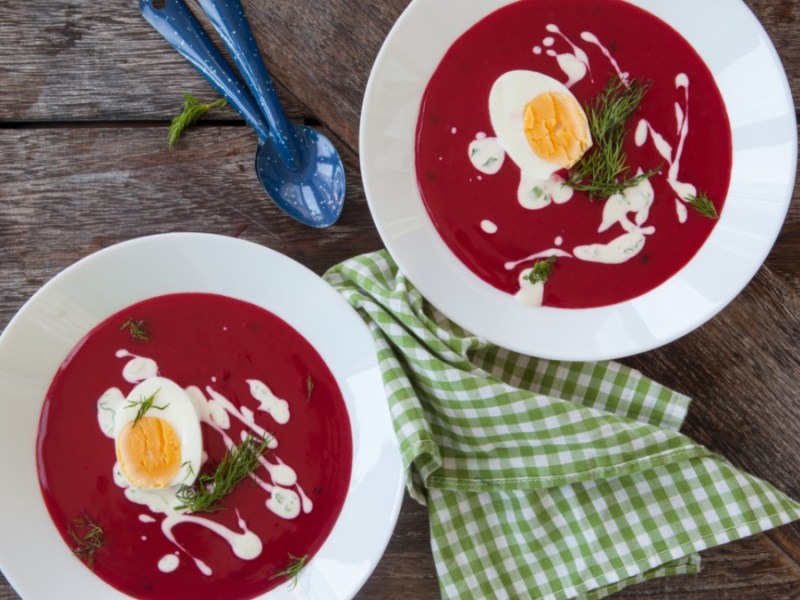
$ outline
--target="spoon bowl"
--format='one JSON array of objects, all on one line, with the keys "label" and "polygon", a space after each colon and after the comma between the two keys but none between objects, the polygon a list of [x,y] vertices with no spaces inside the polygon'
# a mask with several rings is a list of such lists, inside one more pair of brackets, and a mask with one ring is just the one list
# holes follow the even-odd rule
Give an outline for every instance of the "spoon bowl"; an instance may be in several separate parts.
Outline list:
[{"label": "spoon bowl", "polygon": [[257,174],[263,186],[272,198],[280,197],[282,201],[281,208],[290,216],[310,226],[324,228],[334,223],[341,213],[345,191],[345,176],[341,160],[337,151],[328,139],[313,128],[297,125],[294,129],[299,158],[299,169],[293,170],[287,167],[273,144],[261,144],[257,151],[255,165]]}]

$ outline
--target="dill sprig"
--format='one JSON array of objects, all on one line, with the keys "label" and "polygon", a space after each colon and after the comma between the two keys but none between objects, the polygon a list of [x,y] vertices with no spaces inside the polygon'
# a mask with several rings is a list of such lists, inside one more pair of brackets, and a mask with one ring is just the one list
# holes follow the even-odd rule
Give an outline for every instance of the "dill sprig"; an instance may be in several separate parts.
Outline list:
[{"label": "dill sprig", "polygon": [[93,569],[95,552],[103,546],[105,542],[103,529],[84,511],[81,516],[71,521],[68,526],[68,532],[74,543],[72,550],[75,555],[86,563],[89,568]]},{"label": "dill sprig", "polygon": [[142,320],[135,320],[132,318],[128,318],[119,330],[122,331],[128,328],[131,337],[138,340],[147,341],[152,340],[146,328],[146,321]]},{"label": "dill sprig", "polygon": [[195,97],[190,94],[184,94],[184,104],[181,113],[172,119],[169,129],[169,136],[168,145],[170,149],[177,141],[188,127],[192,125],[201,117],[209,111],[215,108],[223,108],[227,103],[225,99],[219,99],[210,103],[200,103]]},{"label": "dill sprig", "polygon": [[294,556],[290,553],[288,554],[290,562],[286,568],[272,575],[271,580],[280,577],[286,577],[289,581],[289,589],[291,590],[296,587],[299,575],[301,571],[305,566],[308,559],[308,554],[301,557]]},{"label": "dill sprig", "polygon": [[160,390],[159,388],[149,396],[136,401],[130,401],[124,408],[133,408],[138,406],[137,413],[132,426],[135,426],[142,417],[151,409],[162,410],[166,409],[168,405],[158,406],[154,404],[156,397]]},{"label": "dill sprig", "polygon": [[626,85],[620,78],[610,79],[607,86],[587,109],[587,116],[593,140],[593,146],[572,169],[565,184],[578,191],[587,192],[591,198],[607,198],[637,185],[642,181],[654,175],[660,170],[660,166],[632,177],[628,177],[627,157],[623,149],[624,142],[627,132],[627,122],[632,114],[637,110],[652,83],[633,79]]},{"label": "dill sprig", "polygon": [[685,201],[702,216],[716,221],[719,217],[718,211],[713,203],[705,193],[702,193],[698,195],[689,195],[685,197]]},{"label": "dill sprig", "polygon": [[548,280],[552,272],[553,266],[558,258],[554,254],[546,259],[535,262],[530,271],[524,278],[532,284],[543,283]]},{"label": "dill sprig", "polygon": [[248,433],[240,445],[228,449],[213,473],[201,474],[193,485],[182,485],[177,492],[177,497],[182,503],[177,510],[186,509],[190,512],[215,512],[221,509],[219,503],[232,492],[236,485],[255,471],[260,466],[259,459],[267,449],[271,441],[271,436],[267,435],[262,439],[258,440]]},{"label": "dill sprig", "polygon": [[309,376],[311,375],[307,376],[306,384],[307,394],[307,401],[310,401],[312,396],[313,391],[315,386],[315,383],[311,376]]}]

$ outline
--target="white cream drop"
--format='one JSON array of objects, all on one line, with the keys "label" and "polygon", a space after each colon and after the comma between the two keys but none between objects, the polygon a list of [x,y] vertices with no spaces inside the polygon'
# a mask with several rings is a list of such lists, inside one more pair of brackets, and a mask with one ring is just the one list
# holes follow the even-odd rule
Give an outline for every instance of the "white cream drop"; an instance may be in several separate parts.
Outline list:
[{"label": "white cream drop", "polygon": [[114,416],[117,410],[125,401],[125,397],[118,388],[114,387],[104,392],[98,400],[97,405],[97,413],[98,423],[102,432],[109,438],[114,438]]},{"label": "white cream drop", "polygon": [[256,379],[248,379],[247,382],[250,387],[250,394],[260,403],[259,410],[269,413],[278,424],[284,424],[288,422],[290,417],[288,402],[275,396],[266,384]]},{"label": "white cream drop", "polygon": [[172,572],[176,570],[180,563],[179,558],[176,553],[165,554],[159,561],[158,564],[158,568],[161,572],[166,573]]},{"label": "white cream drop", "polygon": [[552,203],[562,204],[568,201],[573,197],[574,191],[564,184],[564,180],[559,174],[552,174],[545,182],[533,177],[522,171],[520,177],[520,183],[517,192],[517,200],[522,207],[529,210],[540,210],[548,206]]},{"label": "white cream drop", "polygon": [[518,282],[520,287],[519,290],[515,295],[515,299],[523,305],[531,307],[539,307],[542,305],[544,292],[544,283],[532,283],[526,278],[532,269],[525,269],[519,274]]},{"label": "white cream drop", "polygon": [[496,233],[498,230],[498,226],[493,222],[487,219],[483,219],[480,224],[481,229],[486,233],[491,235]]},{"label": "white cream drop", "polygon": [[[548,55],[555,56],[557,63],[568,79],[565,84],[568,88],[580,81],[590,72],[589,59],[586,53],[580,48],[569,38],[554,24],[548,24],[546,28],[548,32],[553,33],[557,35],[567,42],[571,49],[571,52],[560,53],[548,52]],[[547,41],[554,38],[548,37],[543,42],[545,46],[548,46]]]},{"label": "white cream drop", "polygon": [[576,258],[589,262],[608,264],[620,264],[626,262],[641,252],[645,245],[646,235],[654,232],[654,228],[649,227],[644,229],[636,228],[618,237],[606,244],[592,244],[575,247],[573,251]]},{"label": "white cream drop", "polygon": [[137,383],[158,375],[158,369],[156,363],[152,359],[138,356],[131,353],[123,349],[116,352],[116,357],[121,358],[131,358],[124,367],[122,374],[124,379],[130,383]]},{"label": "white cream drop", "polygon": [[501,168],[505,159],[505,152],[497,139],[493,137],[489,138],[484,135],[484,138],[478,137],[469,144],[468,151],[470,161],[475,169],[487,175],[492,175],[497,173]]},{"label": "white cream drop", "polygon": [[[602,222],[597,231],[601,233],[618,224],[626,231],[631,231],[636,227],[643,225],[649,217],[649,212],[655,197],[654,191],[649,179],[644,179],[636,186],[625,190],[621,193],[612,195],[604,204]],[[630,213],[634,213],[634,222],[630,221],[628,217]],[[640,168],[638,174],[643,173]]]}]

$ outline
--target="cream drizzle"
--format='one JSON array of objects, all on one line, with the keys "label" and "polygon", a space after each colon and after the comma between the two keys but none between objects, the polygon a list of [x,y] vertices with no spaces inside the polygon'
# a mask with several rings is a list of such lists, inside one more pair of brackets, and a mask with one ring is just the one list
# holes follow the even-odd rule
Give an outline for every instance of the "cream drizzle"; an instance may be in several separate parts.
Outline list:
[{"label": "cream drizzle", "polygon": [[554,256],[561,258],[572,258],[571,254],[559,248],[551,248],[535,253],[517,261],[510,261],[505,263],[504,266],[506,270],[512,270],[522,264],[541,258],[547,258]]},{"label": "cream drizzle", "polygon": [[506,154],[496,137],[488,137],[484,134],[479,133],[474,140],[470,143],[468,148],[469,158],[474,168],[482,173],[489,175],[496,174],[501,168],[504,162]]},{"label": "cream drizzle", "polygon": [[559,204],[565,203],[571,199],[574,193],[573,189],[563,184],[564,180],[559,174],[553,174],[547,180],[542,181],[537,178],[527,175],[525,171],[521,171],[520,182],[517,193],[518,202],[524,208],[530,210],[540,210],[548,206],[552,203]]},{"label": "cream drizzle", "polygon": [[[591,77],[591,74],[589,59],[586,53],[573,42],[570,38],[563,34],[557,25],[553,24],[547,24],[546,30],[559,36],[568,43],[572,51],[571,53],[557,53],[553,48],[546,51],[547,55],[555,58],[559,66],[568,78],[565,86],[569,88],[584,78],[589,73]],[[546,38],[542,43],[546,46],[553,45],[546,42],[553,38]]]},{"label": "cream drizzle", "polygon": [[657,132],[647,120],[641,119],[638,124],[635,134],[635,142],[638,147],[644,146],[649,137],[658,153],[669,165],[667,181],[676,195],[676,211],[679,222],[684,223],[689,219],[685,204],[688,196],[696,195],[698,189],[693,185],[679,180],[680,164],[689,130],[689,80],[686,74],[680,73],[675,79],[676,90],[683,89],[684,93],[683,101],[686,108],[681,107],[681,102],[675,101],[676,128],[679,139],[677,148],[673,151],[673,147],[662,135]]},{"label": "cream drizzle", "polygon": [[622,72],[622,71],[618,63],[611,54],[609,50],[602,44],[595,34],[587,31],[581,33],[581,39],[588,43],[597,46],[608,60],[617,73],[618,76],[625,86],[628,87],[630,76],[628,72]]},{"label": "cream drizzle", "polygon": [[248,379],[247,382],[250,388],[251,395],[260,403],[259,409],[271,415],[278,424],[284,424],[288,422],[290,417],[288,402],[275,396],[269,387],[264,383],[255,379]]},{"label": "cream drizzle", "polygon": [[[189,524],[206,528],[226,541],[235,555],[243,560],[253,560],[261,554],[263,547],[261,539],[251,531],[237,509],[238,532],[209,519],[191,514],[180,507],[182,503],[177,496],[178,486],[159,490],[138,489],[129,487],[116,462],[113,469],[113,478],[116,485],[121,488],[129,501],[146,507],[151,513],[164,515],[160,525],[162,533],[174,546],[191,558],[198,570],[208,577],[213,571],[210,566],[194,556],[176,540],[172,530],[178,525]],[[296,471],[275,455],[273,463],[262,456],[259,461],[269,475],[271,482],[264,481],[254,473],[249,476],[269,494],[264,506],[282,519],[294,519],[301,513],[310,513],[313,509],[313,503],[298,482]],[[198,386],[189,386],[185,391],[191,400],[200,421],[206,423],[223,438],[226,448],[231,448],[235,444],[226,431],[230,426],[230,417],[234,416],[258,437],[269,435],[271,439],[269,447],[275,449],[278,444],[274,436],[255,423],[254,412],[246,406],[238,408],[223,395],[207,386],[208,400]],[[258,410],[269,413],[278,423],[287,423],[290,415],[287,402],[275,396],[264,382],[253,379],[247,381],[252,395],[259,403]],[[119,388],[110,388],[97,400],[97,418],[100,429],[109,439],[114,437],[113,414],[126,400]],[[123,367],[123,378],[131,383],[137,383],[158,374],[158,367],[152,359],[135,355],[124,349],[116,352],[117,358],[130,358]],[[162,556],[158,564],[159,570],[166,573],[174,571],[180,563],[177,552]],[[156,519],[148,514],[141,514],[137,517],[141,523],[155,523]],[[247,436],[242,431],[242,440]]]},{"label": "cream drizzle", "polygon": [[156,363],[151,359],[133,354],[122,348],[115,353],[116,358],[132,358],[132,360],[128,361],[123,369],[123,378],[130,383],[138,383],[147,379],[158,375],[158,369]]}]

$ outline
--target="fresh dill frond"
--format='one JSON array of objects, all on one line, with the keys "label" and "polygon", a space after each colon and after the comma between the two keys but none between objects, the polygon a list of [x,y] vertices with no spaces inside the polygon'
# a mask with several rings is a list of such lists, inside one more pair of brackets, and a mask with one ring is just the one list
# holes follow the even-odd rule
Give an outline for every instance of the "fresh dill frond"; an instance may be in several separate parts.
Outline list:
[{"label": "fresh dill frond", "polygon": [[296,587],[299,575],[302,570],[305,566],[308,559],[308,554],[301,557],[294,556],[290,553],[288,554],[290,562],[286,568],[272,575],[271,580],[280,577],[286,577],[289,581],[289,589],[291,590]]},{"label": "fresh dill frond", "polygon": [[312,395],[315,385],[314,381],[310,375],[307,378],[306,382],[307,394],[307,401],[311,400]]},{"label": "fresh dill frond", "polygon": [[151,409],[162,410],[166,409],[168,405],[160,406],[154,405],[156,397],[160,390],[159,388],[149,396],[136,401],[130,401],[124,408],[133,408],[138,406],[137,414],[133,422],[134,427],[143,416]]},{"label": "fresh dill frond", "polygon": [[188,127],[194,124],[198,119],[211,110],[217,108],[221,108],[227,105],[226,99],[219,99],[210,103],[200,103],[195,97],[190,94],[184,94],[184,104],[181,113],[172,119],[169,129],[169,136],[168,145],[171,149],[177,141]]},{"label": "fresh dill frond", "polygon": [[545,283],[549,278],[552,272],[553,266],[558,258],[554,255],[544,260],[535,262],[529,273],[524,278],[532,284]]},{"label": "fresh dill frond", "polygon": [[71,521],[68,526],[68,532],[74,543],[72,550],[75,555],[86,563],[89,568],[93,569],[95,552],[103,546],[105,542],[103,529],[84,511],[81,516]]},{"label": "fresh dill frond", "polygon": [[652,83],[633,79],[626,84],[621,78],[612,78],[607,86],[587,109],[587,116],[593,141],[593,145],[571,170],[565,184],[575,190],[585,192],[592,198],[607,198],[637,185],[642,181],[658,173],[660,166],[631,177],[628,175],[630,170],[623,147],[628,130],[627,123],[632,114],[638,109]]},{"label": "fresh dill frond", "polygon": [[150,341],[151,339],[150,335],[146,327],[146,321],[142,320],[135,320],[129,317],[121,327],[120,331],[128,329],[132,338],[143,341]]},{"label": "fresh dill frond", "polygon": [[181,468],[187,467],[186,468],[186,474],[184,477],[184,481],[187,477],[189,478],[193,478],[195,474],[190,460],[189,462],[188,460],[181,464]]},{"label": "fresh dill frond", "polygon": [[201,474],[193,485],[182,485],[177,492],[177,497],[182,504],[178,506],[178,510],[186,509],[190,512],[215,512],[221,509],[219,505],[222,500],[233,491],[237,484],[256,471],[260,464],[259,460],[267,449],[272,439],[268,434],[260,441],[248,433],[240,445],[228,449],[213,473]]},{"label": "fresh dill frond", "polygon": [[705,193],[702,193],[698,195],[689,195],[685,197],[685,201],[702,216],[716,221],[719,217],[718,211],[713,203]]}]

